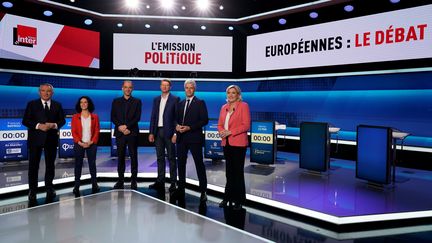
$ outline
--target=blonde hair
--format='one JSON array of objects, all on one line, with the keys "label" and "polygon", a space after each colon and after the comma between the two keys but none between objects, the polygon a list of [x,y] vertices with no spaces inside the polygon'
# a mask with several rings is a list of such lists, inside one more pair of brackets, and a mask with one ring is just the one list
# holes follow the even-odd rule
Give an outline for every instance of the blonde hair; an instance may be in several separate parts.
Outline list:
[{"label": "blonde hair", "polygon": [[235,85],[230,85],[226,88],[226,92],[227,94],[230,89],[235,89],[239,96],[239,97],[238,101],[242,101],[241,90],[239,86]]}]

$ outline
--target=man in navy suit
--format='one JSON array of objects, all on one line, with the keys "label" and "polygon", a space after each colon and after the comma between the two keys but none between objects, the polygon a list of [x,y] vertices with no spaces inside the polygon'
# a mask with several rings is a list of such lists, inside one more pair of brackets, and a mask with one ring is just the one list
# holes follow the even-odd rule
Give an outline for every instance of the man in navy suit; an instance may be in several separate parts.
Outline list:
[{"label": "man in navy suit", "polygon": [[199,186],[201,193],[200,201],[203,202],[207,201],[207,197],[206,193],[207,187],[207,180],[205,167],[203,161],[203,154],[202,150],[203,144],[203,128],[208,122],[208,113],[206,105],[204,101],[193,95],[196,89],[196,82],[193,80],[186,80],[184,86],[186,98],[179,103],[178,107],[176,133],[177,133],[177,150],[178,164],[179,180],[177,192],[177,196],[183,196],[185,188],[186,166],[187,156],[189,149],[191,152],[194,160],[199,182]]},{"label": "man in navy suit", "polygon": [[151,143],[155,142],[156,154],[157,154],[158,176],[156,182],[148,187],[151,189],[160,190],[164,188],[165,180],[165,149],[168,157],[170,170],[170,180],[171,184],[168,191],[172,192],[176,189],[177,173],[177,169],[175,157],[175,147],[173,141],[175,141],[175,131],[177,110],[177,106],[179,102],[179,98],[177,96],[170,94],[171,82],[168,78],[161,81],[160,87],[162,94],[154,98],[153,103],[150,124],[150,131],[149,140]]},{"label": "man in navy suit", "polygon": [[54,92],[54,87],[50,84],[46,83],[39,86],[39,93],[40,99],[30,101],[27,105],[22,122],[28,129],[29,168],[28,172],[29,188],[29,193],[28,197],[30,202],[35,204],[38,184],[38,173],[42,150],[44,151],[46,169],[45,176],[46,202],[50,202],[56,197],[56,193],[53,187],[53,181],[55,174],[55,162],[59,138],[58,131],[65,123],[65,118],[63,109],[61,104],[51,99]]},{"label": "man in navy suit", "polygon": [[131,161],[131,190],[137,190],[138,159],[137,156],[138,139],[139,131],[138,123],[141,117],[141,112],[142,104],[141,100],[134,97],[132,97],[133,85],[132,81],[125,80],[122,86],[123,96],[113,100],[111,112],[111,121],[115,124],[114,135],[116,139],[118,162],[118,180],[114,186],[114,189],[124,189],[124,183],[125,162],[126,150],[127,145]]}]

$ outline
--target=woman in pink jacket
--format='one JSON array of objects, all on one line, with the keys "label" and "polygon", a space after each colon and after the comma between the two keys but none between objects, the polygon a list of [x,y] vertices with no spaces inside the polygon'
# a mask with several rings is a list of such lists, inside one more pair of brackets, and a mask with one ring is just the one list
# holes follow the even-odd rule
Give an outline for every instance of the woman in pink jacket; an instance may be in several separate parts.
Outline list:
[{"label": "woman in pink jacket", "polygon": [[240,210],[246,198],[244,175],[244,169],[245,157],[248,144],[248,137],[247,133],[250,128],[250,112],[248,104],[242,101],[241,90],[237,85],[231,85],[226,89],[227,99],[227,104],[223,105],[221,109],[218,124],[218,130],[222,140],[222,144],[224,152],[224,156],[226,161],[226,181],[225,192],[223,200],[219,205],[219,207],[224,207],[231,206],[234,202],[234,209]]}]

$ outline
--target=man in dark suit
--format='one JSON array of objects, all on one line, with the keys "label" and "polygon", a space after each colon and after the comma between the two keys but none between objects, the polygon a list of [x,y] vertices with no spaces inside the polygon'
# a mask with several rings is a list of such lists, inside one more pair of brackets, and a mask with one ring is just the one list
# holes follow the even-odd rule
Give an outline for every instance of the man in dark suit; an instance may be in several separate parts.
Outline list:
[{"label": "man in dark suit", "polygon": [[122,86],[123,96],[113,100],[111,112],[111,121],[115,124],[114,135],[116,138],[118,161],[118,180],[113,189],[124,189],[124,183],[125,162],[126,150],[126,145],[128,149],[131,161],[131,189],[137,190],[138,159],[137,156],[138,139],[139,131],[138,123],[141,117],[141,110],[142,104],[140,99],[132,97],[133,85],[132,81],[125,80]]},{"label": "man in dark suit", "polygon": [[203,132],[202,128],[208,123],[208,113],[206,105],[204,101],[193,95],[196,89],[196,82],[193,80],[186,80],[184,84],[186,99],[182,100],[178,105],[177,122],[176,130],[177,134],[177,148],[178,164],[179,180],[177,192],[176,194],[180,196],[184,196],[185,184],[187,155],[189,150],[191,151],[194,161],[199,181],[199,186],[201,193],[200,201],[203,202],[207,201],[207,197],[206,193],[207,187],[207,180],[205,167],[203,161],[203,154],[202,150],[203,144]]},{"label": "man in dark suit", "polygon": [[162,94],[154,98],[150,123],[150,131],[149,140],[151,143],[155,142],[156,152],[157,156],[158,174],[156,182],[148,187],[151,189],[159,190],[164,188],[165,180],[165,149],[168,156],[170,171],[170,180],[171,184],[168,191],[172,192],[176,189],[177,173],[177,169],[175,157],[175,147],[172,141],[173,141],[175,135],[175,131],[177,110],[177,106],[179,102],[179,97],[170,94],[171,82],[168,78],[161,81],[160,87]]},{"label": "man in dark suit", "polygon": [[46,169],[45,174],[46,202],[50,202],[56,197],[56,193],[53,187],[53,181],[55,174],[55,162],[59,137],[58,131],[65,123],[65,118],[63,109],[61,104],[51,99],[54,92],[53,85],[45,83],[39,86],[39,93],[40,99],[33,100],[28,102],[22,122],[28,129],[29,166],[28,174],[29,186],[29,193],[28,197],[30,202],[32,203],[36,202],[36,198],[38,183],[38,173],[42,150],[44,151]]}]

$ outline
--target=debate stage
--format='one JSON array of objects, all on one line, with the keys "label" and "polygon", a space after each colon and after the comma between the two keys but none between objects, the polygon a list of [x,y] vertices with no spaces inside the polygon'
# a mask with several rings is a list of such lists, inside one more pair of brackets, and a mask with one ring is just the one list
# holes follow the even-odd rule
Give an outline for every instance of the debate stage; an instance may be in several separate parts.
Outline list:
[{"label": "debate stage", "polygon": [[[271,230],[275,227],[282,232],[286,229],[295,229],[317,234],[332,240],[346,240],[375,237],[390,237],[403,235],[422,234],[424,238],[431,239],[432,194],[428,191],[432,186],[432,172],[403,168],[397,168],[395,187],[379,188],[355,177],[355,161],[331,159],[329,172],[324,174],[311,173],[298,168],[298,154],[283,152],[278,152],[276,164],[269,166],[262,166],[250,163],[248,155],[245,167],[245,174],[247,198],[246,209],[248,215],[261,214],[265,220],[257,220],[262,230],[256,230],[254,225],[249,231],[247,224],[255,225],[257,216],[247,216],[246,230],[277,242],[281,239]],[[206,166],[210,199],[206,217],[218,218],[223,211],[217,207],[225,181],[225,166],[223,161],[206,161]],[[15,162],[11,164],[3,164],[0,187],[5,191],[25,190],[27,181],[27,162]],[[117,162],[115,158],[110,158],[110,147],[99,147],[97,165],[99,181],[115,180]],[[154,147],[139,147],[139,178],[155,178],[157,168]],[[58,160],[56,166],[56,183],[73,182],[73,160]],[[194,163],[189,155],[187,166],[187,180],[189,187],[187,193],[198,209],[196,196],[200,195],[193,190],[198,183]],[[139,184],[139,192],[161,198],[147,188],[149,181],[144,179]],[[72,199],[72,188],[58,190],[58,200],[63,203],[62,198]],[[82,179],[89,178],[87,165],[84,166]],[[44,167],[42,160],[39,178],[43,179]],[[43,204],[44,193],[38,194],[39,204]],[[83,187],[82,195],[90,195],[90,190]],[[19,200],[23,209],[26,197],[22,196]],[[113,183],[103,186],[103,191],[108,191]],[[170,202],[169,192],[162,199]],[[3,200],[2,207],[7,209],[8,202]],[[285,226],[274,226],[280,224]]]}]

